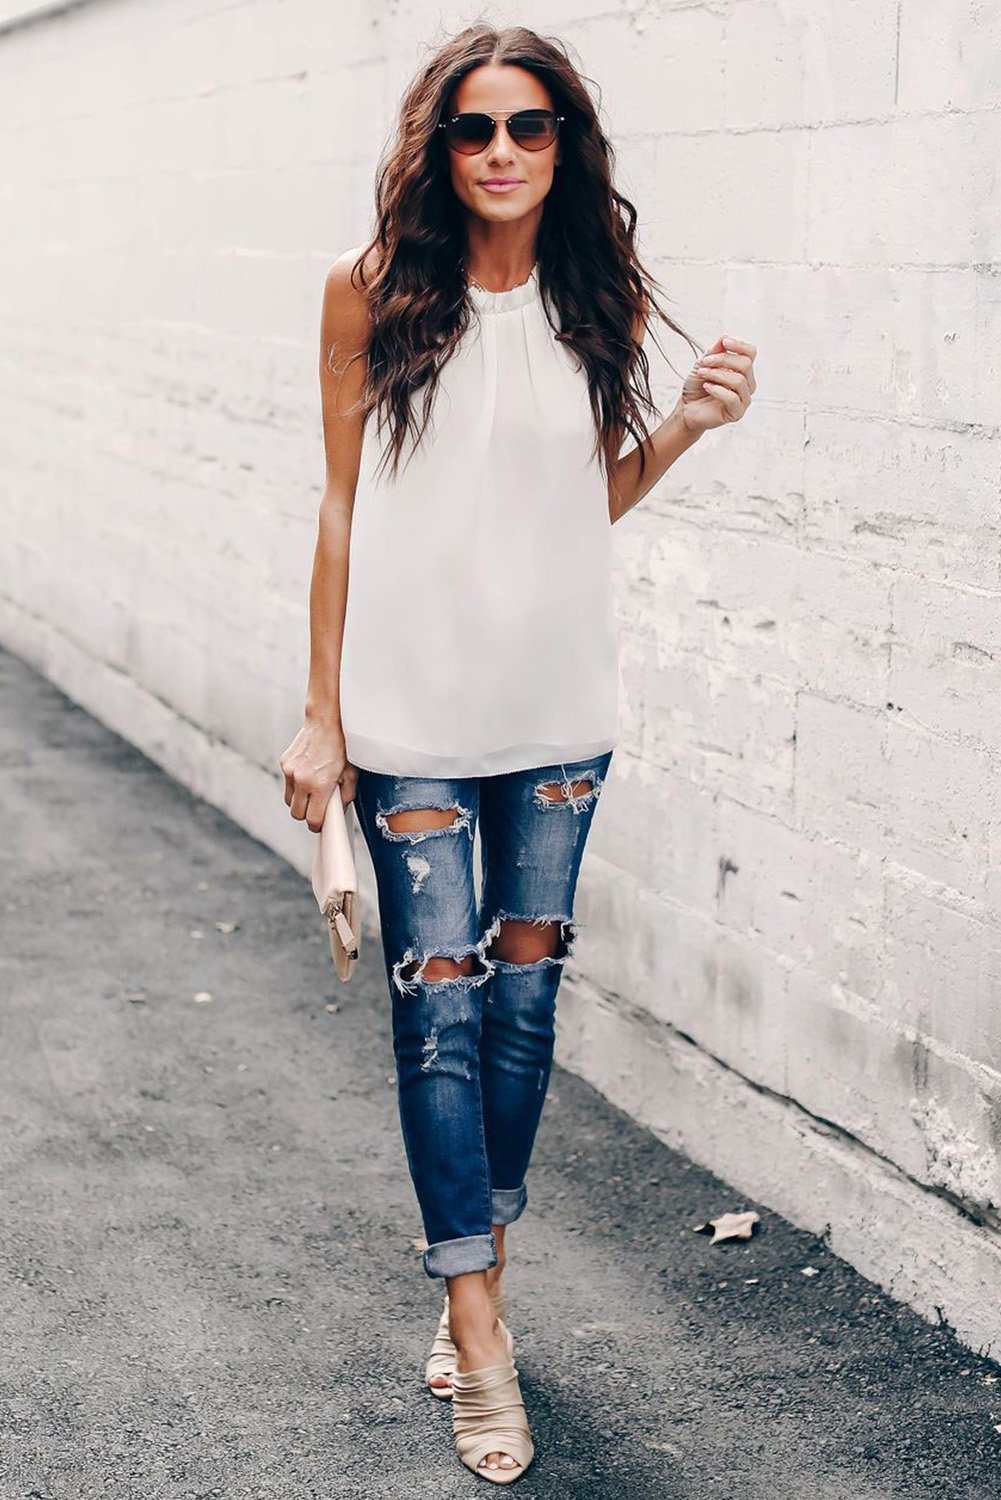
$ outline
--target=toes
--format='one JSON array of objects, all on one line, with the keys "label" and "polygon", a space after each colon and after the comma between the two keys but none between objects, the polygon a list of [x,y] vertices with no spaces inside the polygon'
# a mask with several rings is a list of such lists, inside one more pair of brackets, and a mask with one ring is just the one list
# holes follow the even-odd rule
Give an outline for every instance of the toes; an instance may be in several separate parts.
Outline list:
[{"label": "toes", "polygon": [[520,1466],[511,1455],[500,1452],[493,1452],[487,1454],[478,1466],[493,1469],[501,1468],[508,1469]]}]

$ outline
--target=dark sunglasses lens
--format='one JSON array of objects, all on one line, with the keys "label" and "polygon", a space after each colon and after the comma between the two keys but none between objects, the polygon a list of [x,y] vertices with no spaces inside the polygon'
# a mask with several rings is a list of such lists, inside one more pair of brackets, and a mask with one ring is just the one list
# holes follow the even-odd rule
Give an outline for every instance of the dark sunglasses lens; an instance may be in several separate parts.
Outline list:
[{"label": "dark sunglasses lens", "polygon": [[554,117],[546,112],[530,112],[526,111],[511,116],[508,122],[508,130],[511,137],[518,144],[529,149],[543,149],[553,142],[555,131]]},{"label": "dark sunglasses lens", "polygon": [[475,153],[485,148],[493,135],[494,123],[491,117],[485,114],[468,113],[460,115],[450,122],[446,133],[450,144],[460,151]]}]

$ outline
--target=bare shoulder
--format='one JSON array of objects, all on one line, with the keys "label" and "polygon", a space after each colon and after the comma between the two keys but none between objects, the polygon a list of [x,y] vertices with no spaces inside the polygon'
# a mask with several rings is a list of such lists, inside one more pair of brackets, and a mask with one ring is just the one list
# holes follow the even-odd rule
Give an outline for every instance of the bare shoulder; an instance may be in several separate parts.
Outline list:
[{"label": "bare shoulder", "polygon": [[[333,345],[345,349],[358,350],[367,346],[369,333],[369,318],[367,302],[357,269],[365,251],[365,245],[358,245],[344,251],[332,264],[326,274],[323,298],[323,334],[325,347]],[[365,276],[370,277],[374,264],[374,252],[369,252],[364,264]]]},{"label": "bare shoulder", "polygon": [[364,245],[345,250],[328,269],[324,285],[319,358],[322,417],[328,487],[336,497],[336,504],[350,515],[358,476],[364,425],[364,395],[366,386],[370,325],[367,298],[355,269],[365,251]]}]

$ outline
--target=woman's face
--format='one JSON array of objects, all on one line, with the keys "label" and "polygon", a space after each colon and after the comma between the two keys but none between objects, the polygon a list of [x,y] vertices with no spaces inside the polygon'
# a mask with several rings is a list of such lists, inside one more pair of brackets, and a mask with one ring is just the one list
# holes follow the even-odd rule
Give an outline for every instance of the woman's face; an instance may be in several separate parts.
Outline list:
[{"label": "woman's face", "polygon": [[[448,148],[452,187],[460,200],[473,214],[492,222],[513,222],[539,209],[552,184],[554,168],[560,159],[558,138],[543,150],[530,150],[513,143],[502,120],[498,122],[490,145],[474,156]],[[533,73],[513,64],[484,64],[465,74],[452,98],[448,113],[483,112],[493,114],[532,108],[555,111],[551,93]],[[502,191],[493,191],[484,184],[491,178],[516,179],[517,185]]]}]

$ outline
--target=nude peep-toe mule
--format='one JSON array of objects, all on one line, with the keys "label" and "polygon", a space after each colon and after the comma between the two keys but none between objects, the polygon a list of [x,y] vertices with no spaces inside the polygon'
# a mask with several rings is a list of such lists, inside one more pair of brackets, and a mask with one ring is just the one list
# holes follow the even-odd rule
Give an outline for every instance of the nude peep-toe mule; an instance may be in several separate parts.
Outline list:
[{"label": "nude peep-toe mule", "polygon": [[[455,1369],[457,1352],[449,1331],[449,1301],[446,1293],[443,1309],[426,1364],[425,1381],[432,1394],[441,1399],[450,1399],[452,1395],[451,1386],[436,1386],[430,1383],[437,1377],[444,1376],[450,1380]],[[495,1311],[503,1327],[509,1346],[509,1351],[513,1356],[513,1339],[504,1322],[506,1315],[505,1291],[501,1290],[496,1295],[490,1294]]]},{"label": "nude peep-toe mule", "polygon": [[[516,1366],[512,1357],[507,1362],[465,1372],[457,1370],[452,1373],[453,1397],[452,1417],[454,1443],[461,1462],[480,1477],[494,1483],[508,1484],[522,1476],[534,1457],[534,1445],[528,1425]],[[487,1454],[495,1451],[508,1455],[516,1461],[516,1466],[489,1469],[480,1465]]]}]

